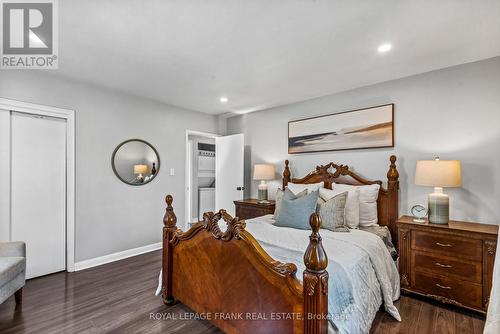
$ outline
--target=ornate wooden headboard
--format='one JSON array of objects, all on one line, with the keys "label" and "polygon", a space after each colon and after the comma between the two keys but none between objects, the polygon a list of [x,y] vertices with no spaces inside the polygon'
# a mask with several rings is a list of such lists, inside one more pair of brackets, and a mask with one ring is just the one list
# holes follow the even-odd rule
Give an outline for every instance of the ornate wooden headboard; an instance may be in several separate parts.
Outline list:
[{"label": "ornate wooden headboard", "polygon": [[332,189],[332,183],[337,183],[355,185],[364,185],[379,184],[380,188],[377,202],[378,212],[378,224],[389,228],[393,241],[397,248],[396,222],[398,218],[398,207],[399,175],[396,165],[396,156],[392,155],[390,158],[390,165],[387,174],[387,188],[384,188],[381,180],[370,181],[351,171],[347,165],[338,165],[332,162],[321,166],[317,166],[315,170],[302,178],[292,178],[289,166],[289,161],[285,160],[285,168],[283,174],[283,190],[289,182],[304,184],[324,182],[326,188]]}]

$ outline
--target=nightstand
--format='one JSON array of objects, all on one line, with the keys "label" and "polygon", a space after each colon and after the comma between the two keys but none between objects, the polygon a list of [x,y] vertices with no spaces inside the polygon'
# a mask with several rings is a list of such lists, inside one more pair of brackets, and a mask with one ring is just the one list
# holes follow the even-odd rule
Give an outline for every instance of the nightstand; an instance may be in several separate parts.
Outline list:
[{"label": "nightstand", "polygon": [[257,199],[246,199],[244,200],[234,201],[236,212],[236,216],[242,219],[249,219],[269,214],[274,214],[275,208],[275,201],[271,200],[267,203],[263,204],[259,203]]},{"label": "nightstand", "polygon": [[442,302],[485,313],[488,305],[492,282],[493,268],[497,244],[498,226],[467,222],[451,221],[446,225],[413,222],[413,217],[403,216],[397,222],[399,245],[399,267],[401,282],[401,290],[432,298]]}]

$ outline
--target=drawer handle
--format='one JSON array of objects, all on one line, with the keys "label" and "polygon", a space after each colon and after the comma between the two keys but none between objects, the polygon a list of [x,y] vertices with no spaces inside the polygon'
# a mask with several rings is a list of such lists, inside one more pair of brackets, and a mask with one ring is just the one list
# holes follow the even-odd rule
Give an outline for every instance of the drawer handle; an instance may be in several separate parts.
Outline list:
[{"label": "drawer handle", "polygon": [[452,267],[451,265],[443,264],[442,264],[438,262],[436,262],[435,265],[443,268],[452,268]]},{"label": "drawer handle", "polygon": [[449,244],[445,244],[438,242],[436,242],[436,245],[443,247],[450,247],[453,245]]},{"label": "drawer handle", "polygon": [[436,286],[442,289],[451,289],[451,287],[449,286],[444,286],[439,284],[435,284]]}]

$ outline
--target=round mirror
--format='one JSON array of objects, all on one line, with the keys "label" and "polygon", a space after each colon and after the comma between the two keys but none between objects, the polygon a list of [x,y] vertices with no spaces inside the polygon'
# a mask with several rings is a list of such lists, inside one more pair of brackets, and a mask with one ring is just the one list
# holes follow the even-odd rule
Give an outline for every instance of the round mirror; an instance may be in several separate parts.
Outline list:
[{"label": "round mirror", "polygon": [[120,180],[129,185],[143,185],[152,181],[158,173],[160,168],[160,159],[158,153],[154,147],[146,141],[138,139],[133,139],[122,142],[114,151],[112,157],[112,167],[115,174]]}]

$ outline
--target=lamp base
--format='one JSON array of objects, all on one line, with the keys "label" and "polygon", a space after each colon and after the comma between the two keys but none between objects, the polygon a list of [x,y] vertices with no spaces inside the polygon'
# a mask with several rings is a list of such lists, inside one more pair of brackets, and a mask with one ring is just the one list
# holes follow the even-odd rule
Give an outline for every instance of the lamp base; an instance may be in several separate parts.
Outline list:
[{"label": "lamp base", "polygon": [[268,188],[266,182],[263,180],[261,180],[261,182],[258,187],[258,198],[259,202],[262,201],[267,201],[268,197]]},{"label": "lamp base", "polygon": [[443,193],[443,188],[439,187],[434,187],[434,193],[429,194],[428,199],[428,213],[429,223],[436,224],[448,224],[449,220],[449,196]]},{"label": "lamp base", "polygon": [[258,197],[259,203],[260,203],[264,201],[268,202],[267,201],[268,197],[268,193],[267,189],[258,189]]}]

